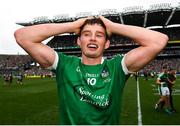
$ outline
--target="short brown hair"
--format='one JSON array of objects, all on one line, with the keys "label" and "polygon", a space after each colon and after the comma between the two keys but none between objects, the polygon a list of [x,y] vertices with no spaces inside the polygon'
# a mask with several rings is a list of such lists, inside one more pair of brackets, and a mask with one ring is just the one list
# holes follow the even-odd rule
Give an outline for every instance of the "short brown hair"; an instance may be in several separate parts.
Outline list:
[{"label": "short brown hair", "polygon": [[81,36],[81,33],[83,29],[86,25],[92,25],[97,24],[101,26],[105,29],[106,35],[106,39],[109,39],[109,35],[107,34],[106,27],[102,20],[99,18],[94,17],[90,19],[86,19],[84,23],[80,28],[79,36]]}]

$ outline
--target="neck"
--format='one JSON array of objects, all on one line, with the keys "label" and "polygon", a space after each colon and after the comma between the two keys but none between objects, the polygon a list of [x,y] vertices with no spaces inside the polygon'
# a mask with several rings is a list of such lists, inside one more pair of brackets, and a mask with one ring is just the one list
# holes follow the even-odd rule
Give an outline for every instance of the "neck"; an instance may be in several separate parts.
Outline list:
[{"label": "neck", "polygon": [[93,58],[83,57],[82,55],[82,63],[86,65],[93,65],[102,64],[104,60],[104,58],[103,57]]}]

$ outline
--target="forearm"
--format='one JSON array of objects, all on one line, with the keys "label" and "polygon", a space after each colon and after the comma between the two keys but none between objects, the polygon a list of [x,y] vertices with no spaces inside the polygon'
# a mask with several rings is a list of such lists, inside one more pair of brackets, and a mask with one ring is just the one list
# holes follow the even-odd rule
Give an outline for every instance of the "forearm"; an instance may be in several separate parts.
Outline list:
[{"label": "forearm", "polygon": [[165,35],[159,32],[154,31],[139,27],[135,26],[131,26],[127,25],[117,24],[116,27],[117,28],[112,31],[116,33],[127,37],[132,39],[132,40],[140,45],[141,46],[132,50],[127,53],[125,61],[126,65],[130,72],[131,71],[137,71],[144,67],[146,65],[159,54],[162,49],[166,46],[168,39],[169,38]]},{"label": "forearm", "polygon": [[36,43],[39,43],[48,38],[52,36],[58,35],[59,34],[73,32],[73,27],[72,23],[65,23],[57,24],[51,23],[53,24],[45,24],[30,26],[19,29],[15,32],[15,37],[18,43],[20,43],[24,41],[28,41]]},{"label": "forearm", "polygon": [[161,84],[160,80],[157,79],[156,82],[156,84],[160,85]]},{"label": "forearm", "polygon": [[113,23],[111,27],[110,31],[113,33],[117,34],[130,38],[135,42],[142,46],[148,46],[157,45],[158,47],[159,43],[163,48],[165,46],[168,39],[168,37],[166,35],[159,32],[158,32],[151,30],[150,30],[140,27],[128,25],[119,24],[117,23]]},{"label": "forearm", "polygon": [[59,24],[45,24],[37,25],[26,27],[20,29],[15,32],[15,37],[18,44],[30,55],[43,67],[48,67],[52,65],[54,61],[55,57],[55,55],[54,50],[50,48],[42,43],[41,42],[50,37],[56,35],[68,32],[73,32],[73,25],[70,24],[72,23],[63,23]]}]

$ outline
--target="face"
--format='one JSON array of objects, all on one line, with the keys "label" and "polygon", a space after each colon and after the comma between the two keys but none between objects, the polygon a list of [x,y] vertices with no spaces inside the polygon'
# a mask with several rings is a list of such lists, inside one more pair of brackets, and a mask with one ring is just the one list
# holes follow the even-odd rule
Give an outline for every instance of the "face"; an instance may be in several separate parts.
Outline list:
[{"label": "face", "polygon": [[166,68],[164,68],[163,71],[164,73],[168,73],[168,69]]},{"label": "face", "polygon": [[81,32],[81,36],[79,37],[77,42],[80,47],[82,51],[82,57],[84,56],[90,58],[99,58],[100,56],[100,59],[103,55],[104,50],[108,48],[110,43],[109,40],[106,40],[106,33],[105,29],[101,26],[97,24],[89,25],[89,24],[85,26],[84,26],[83,30]]}]

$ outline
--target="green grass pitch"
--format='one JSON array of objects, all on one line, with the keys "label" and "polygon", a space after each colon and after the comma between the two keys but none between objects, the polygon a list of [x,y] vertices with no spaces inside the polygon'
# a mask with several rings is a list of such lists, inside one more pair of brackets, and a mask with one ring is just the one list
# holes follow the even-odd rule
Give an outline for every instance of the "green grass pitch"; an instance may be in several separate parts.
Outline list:
[{"label": "green grass pitch", "polygon": [[[24,85],[20,85],[16,84],[16,80],[14,79],[11,87],[3,86],[3,81],[0,77],[0,125],[22,125],[20,124],[27,125],[25,124],[32,125],[54,125],[58,124],[58,103],[57,90],[54,78],[34,79],[24,79]],[[173,96],[174,100],[174,104],[178,112],[179,113],[173,113],[172,115],[168,115],[163,111],[156,112],[154,109],[154,105],[159,98],[159,96],[157,93],[157,88],[155,84],[155,79],[151,78],[147,81],[142,78],[139,79],[140,93],[140,98],[142,118],[142,124],[147,125],[179,125],[180,123],[179,119],[180,115],[180,77],[178,78],[174,87],[174,92]],[[121,119],[121,124],[126,125],[138,125],[137,102],[137,98],[136,81],[132,76],[127,82],[124,90],[123,97]]]}]

